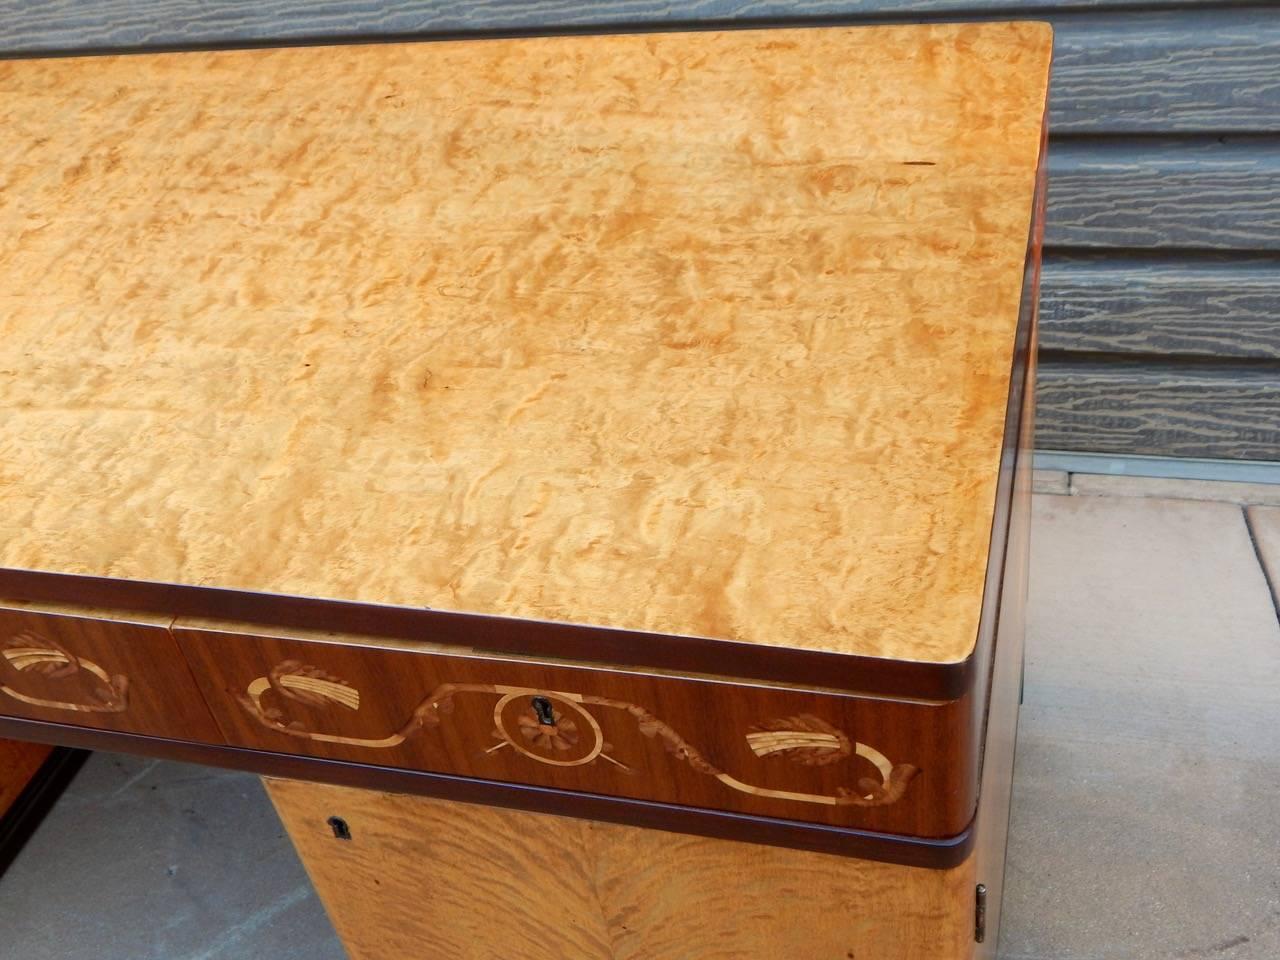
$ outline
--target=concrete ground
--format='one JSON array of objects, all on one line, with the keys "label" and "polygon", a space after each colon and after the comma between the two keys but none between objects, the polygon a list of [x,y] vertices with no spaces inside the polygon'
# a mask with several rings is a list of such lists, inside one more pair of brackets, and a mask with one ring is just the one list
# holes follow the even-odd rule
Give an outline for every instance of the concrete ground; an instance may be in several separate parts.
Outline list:
[{"label": "concrete ground", "polygon": [[[1001,954],[1005,960],[1272,960],[1280,956],[1280,634],[1274,588],[1280,581],[1280,487],[1057,474],[1038,476],[1026,679],[1010,839],[1008,888]],[[0,957],[39,960],[339,960],[344,956],[262,789],[254,777],[96,753],[0,883]]]}]

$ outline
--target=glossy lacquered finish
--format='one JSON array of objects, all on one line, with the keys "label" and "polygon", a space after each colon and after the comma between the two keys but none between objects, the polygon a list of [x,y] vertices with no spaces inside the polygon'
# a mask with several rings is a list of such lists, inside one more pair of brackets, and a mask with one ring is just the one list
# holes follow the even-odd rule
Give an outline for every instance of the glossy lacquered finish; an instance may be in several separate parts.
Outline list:
[{"label": "glossy lacquered finish", "polygon": [[574,813],[573,798],[593,794],[877,834],[947,840],[966,832],[976,803],[978,767],[963,746],[978,736],[971,726],[981,721],[971,697],[941,702],[890,700],[717,677],[635,672],[601,665],[539,662],[417,642],[281,630],[217,621],[128,622],[119,612],[96,610],[73,616],[67,607],[0,609],[0,622],[11,633],[2,651],[9,682],[0,686],[0,714],[176,740],[335,760],[345,763],[545,787],[562,796],[561,812]]},{"label": "glossy lacquered finish", "polygon": [[930,838],[952,837],[967,827],[976,801],[977,769],[958,747],[978,720],[967,699],[937,703],[883,700],[810,689],[539,662],[438,649],[425,645],[376,643],[360,637],[286,636],[178,622],[173,633],[201,684],[206,701],[229,745],[468,776]]},{"label": "glossy lacquered finish", "polygon": [[0,292],[12,305],[0,318],[0,396],[8,414],[0,492],[0,730],[326,780],[953,869],[969,854],[982,795],[1004,796],[1013,713],[1008,704],[1025,565],[1023,499],[1027,476],[1049,31],[1031,23],[535,39],[0,63],[7,182],[0,198]]},{"label": "glossy lacquered finish", "polygon": [[1003,23],[494,40],[0,62],[0,163],[7,173],[0,205],[0,370],[5,370],[0,567],[416,607],[634,631],[640,659],[646,634],[709,638],[788,650],[948,665],[969,659],[980,630],[1050,58],[1047,26]]}]

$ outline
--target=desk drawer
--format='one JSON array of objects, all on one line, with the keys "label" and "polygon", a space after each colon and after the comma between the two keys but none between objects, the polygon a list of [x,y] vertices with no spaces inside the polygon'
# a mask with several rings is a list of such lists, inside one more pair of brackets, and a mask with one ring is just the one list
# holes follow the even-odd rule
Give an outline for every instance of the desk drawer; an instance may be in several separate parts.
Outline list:
[{"label": "desk drawer", "polygon": [[167,628],[171,618],[151,618],[86,609],[68,613],[52,607],[7,604],[0,608],[0,714],[109,730],[215,743],[223,741]]},{"label": "desk drawer", "polygon": [[173,632],[228,743],[243,747],[532,785],[927,837],[948,837],[965,829],[974,810],[974,772],[966,758],[970,715],[965,702],[929,703],[874,699],[836,693],[482,655],[455,648],[362,638],[311,637],[270,627],[255,635],[236,625],[216,628],[177,622]]}]

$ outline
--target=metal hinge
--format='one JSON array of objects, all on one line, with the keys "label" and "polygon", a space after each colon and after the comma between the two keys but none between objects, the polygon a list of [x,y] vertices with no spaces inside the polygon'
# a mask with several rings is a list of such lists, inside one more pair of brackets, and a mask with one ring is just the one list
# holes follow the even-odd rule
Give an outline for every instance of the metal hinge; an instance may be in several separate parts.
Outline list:
[{"label": "metal hinge", "polygon": [[975,894],[975,941],[982,944],[985,939],[986,927],[987,887],[983,884],[977,884]]}]

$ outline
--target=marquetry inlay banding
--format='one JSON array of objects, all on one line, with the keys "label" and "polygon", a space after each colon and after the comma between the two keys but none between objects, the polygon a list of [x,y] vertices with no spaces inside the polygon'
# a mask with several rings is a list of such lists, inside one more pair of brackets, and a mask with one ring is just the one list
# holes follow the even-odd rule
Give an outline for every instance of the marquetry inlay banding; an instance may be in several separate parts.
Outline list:
[{"label": "marquetry inlay banding", "polygon": [[835,752],[840,750],[841,746],[840,740],[833,735],[798,732],[782,732],[770,734],[750,734],[746,737],[754,752],[759,756],[765,756],[782,751],[804,749]]},{"label": "marquetry inlay banding", "polygon": [[360,692],[346,684],[310,677],[289,675],[281,678],[280,684],[287,689],[314,695],[354,711],[360,708]]},{"label": "marquetry inlay banding", "polygon": [[72,712],[117,713],[127,709],[128,680],[123,676],[111,676],[100,666],[92,661],[78,657],[56,643],[29,633],[21,633],[10,638],[0,653],[4,662],[20,675],[40,677],[48,681],[66,680],[82,672],[91,675],[96,681],[92,692],[97,702],[90,703],[41,697],[23,692],[8,684],[0,684],[0,692],[15,700],[33,706]]},{"label": "marquetry inlay banding", "polygon": [[497,749],[509,746],[530,759],[554,766],[577,766],[589,764],[601,757],[619,766],[623,765],[604,753],[609,747],[595,717],[570,698],[560,694],[542,695],[553,706],[553,724],[541,724],[528,705],[537,691],[520,689],[506,694],[494,706],[495,736],[501,739]]},{"label": "marquetry inlay banding", "polygon": [[17,669],[21,671],[35,668],[41,664],[55,663],[60,664],[69,664],[73,661],[69,656],[61,651],[46,648],[32,647],[15,647],[4,650],[3,657]]},{"label": "marquetry inlay banding", "polygon": [[[833,795],[759,787],[717,766],[675,729],[639,704],[605,697],[497,684],[441,684],[422,699],[398,730],[380,738],[349,737],[315,731],[300,719],[286,717],[279,706],[265,704],[264,697],[273,690],[285,701],[299,701],[316,708],[334,705],[358,711],[361,701],[359,690],[317,667],[290,660],[280,663],[268,676],[254,679],[239,699],[244,709],[264,727],[295,738],[367,749],[396,748],[424,729],[439,727],[452,710],[454,698],[460,695],[496,695],[492,736],[500,742],[484,751],[512,750],[533,761],[552,766],[583,766],[601,759],[629,773],[633,768],[622,758],[613,756],[592,707],[620,711],[631,717],[644,737],[658,740],[666,751],[700,774],[714,778],[731,789],[756,796],[812,804],[865,807],[895,803],[919,770],[911,764],[892,764],[879,750],[852,739],[820,718],[808,714],[762,723],[745,735],[757,758],[783,757],[802,765],[826,765],[855,755],[873,764],[880,778],[858,778],[856,788],[839,788]],[[532,706],[541,699],[542,717]]]}]

